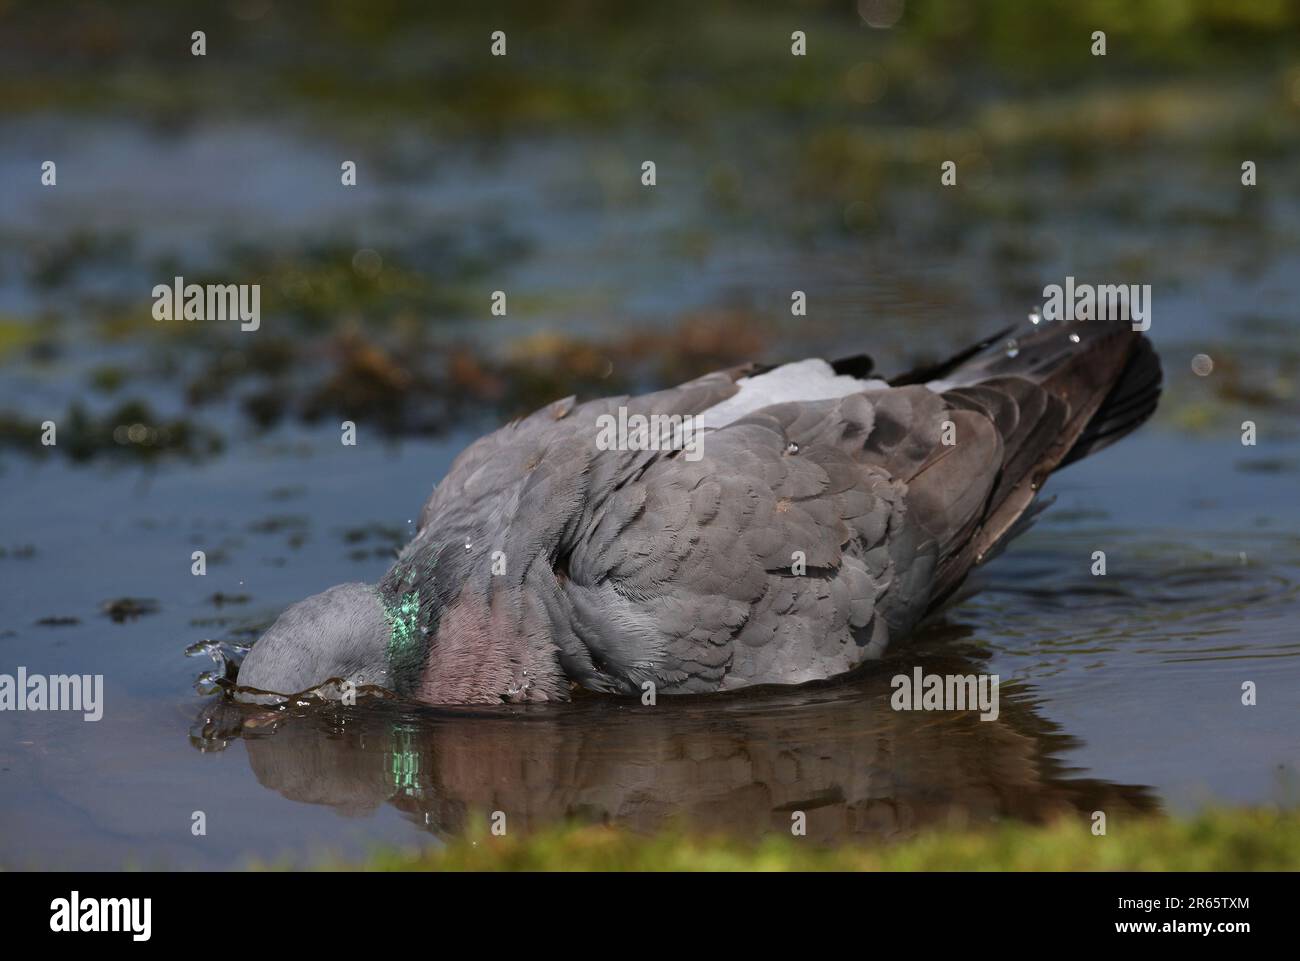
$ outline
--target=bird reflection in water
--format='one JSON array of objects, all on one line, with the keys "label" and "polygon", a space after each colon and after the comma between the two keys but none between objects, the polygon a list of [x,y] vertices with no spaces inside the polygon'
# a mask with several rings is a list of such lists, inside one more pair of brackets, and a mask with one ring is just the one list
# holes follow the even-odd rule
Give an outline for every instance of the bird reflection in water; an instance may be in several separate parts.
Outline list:
[{"label": "bird reflection in water", "polygon": [[827,684],[702,697],[660,698],[656,707],[612,696],[580,695],[570,704],[432,708],[388,698],[361,697],[355,705],[301,699],[280,709],[239,704],[223,695],[206,703],[190,734],[200,750],[218,750],[240,738],[259,783],[293,801],[331,806],[344,816],[365,816],[387,802],[441,838],[457,836],[477,817],[505,811],[512,834],[567,821],[613,824],[645,834],[674,825],[744,836],[790,831],[794,811],[805,811],[807,838],[824,843],[905,838],[926,827],[989,825],[1005,818],[1038,823],[1060,817],[1154,813],[1159,806],[1149,788],[1074,776],[1059,756],[1078,742],[1037,713],[1032,691],[1004,684],[1000,716],[983,722],[977,712],[904,712],[891,709],[891,678],[920,664],[928,674],[979,673],[979,659],[945,653],[891,658],[862,675]]}]

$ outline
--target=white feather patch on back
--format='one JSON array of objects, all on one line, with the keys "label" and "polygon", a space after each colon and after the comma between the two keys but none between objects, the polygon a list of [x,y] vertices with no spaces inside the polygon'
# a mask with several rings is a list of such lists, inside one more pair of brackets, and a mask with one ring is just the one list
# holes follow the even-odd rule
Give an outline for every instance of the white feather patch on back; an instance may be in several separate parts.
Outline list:
[{"label": "white feather patch on back", "polygon": [[738,393],[706,410],[699,417],[702,428],[718,428],[738,420],[759,409],[781,403],[832,399],[852,395],[866,390],[888,388],[886,381],[875,379],[859,379],[846,375],[837,375],[827,361],[814,358],[783,365],[759,375],[737,380]]}]

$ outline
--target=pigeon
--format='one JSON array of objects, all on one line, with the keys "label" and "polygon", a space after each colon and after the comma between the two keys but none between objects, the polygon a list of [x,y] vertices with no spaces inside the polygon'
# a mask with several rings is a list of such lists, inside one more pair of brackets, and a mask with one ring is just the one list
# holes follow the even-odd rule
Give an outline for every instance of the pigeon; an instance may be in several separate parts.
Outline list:
[{"label": "pigeon", "polygon": [[690,695],[821,681],[854,671],[905,643],[918,626],[959,600],[966,579],[1034,521],[1048,475],[1130,433],[1155,411],[1162,368],[1150,341],[1124,321],[1036,322],[1001,331],[942,362],[879,379],[868,356],[724,369],[659,392],[586,401],[563,398],[474,442],[456,458],[421,510],[416,533],[378,584],[344,583],[288,607],[254,645],[238,670],[236,699],[295,695],[334,680],[433,705],[565,701],[579,689],[615,695]]}]

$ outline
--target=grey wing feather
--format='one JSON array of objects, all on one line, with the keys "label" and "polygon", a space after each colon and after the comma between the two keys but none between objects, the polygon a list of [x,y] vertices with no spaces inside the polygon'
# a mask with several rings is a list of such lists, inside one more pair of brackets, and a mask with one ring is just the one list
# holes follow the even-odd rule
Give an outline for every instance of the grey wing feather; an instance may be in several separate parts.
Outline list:
[{"label": "grey wing feather", "polygon": [[648,680],[667,693],[707,691],[764,683],[792,683],[842,674],[881,652],[889,636],[891,614],[899,629],[919,613],[934,551],[934,540],[911,528],[904,502],[905,488],[882,468],[865,463],[862,441],[870,432],[873,407],[857,398],[771,407],[705,436],[699,461],[663,454],[616,494],[604,518],[568,546],[565,594],[573,606],[569,627],[591,650],[598,688],[633,690]]}]

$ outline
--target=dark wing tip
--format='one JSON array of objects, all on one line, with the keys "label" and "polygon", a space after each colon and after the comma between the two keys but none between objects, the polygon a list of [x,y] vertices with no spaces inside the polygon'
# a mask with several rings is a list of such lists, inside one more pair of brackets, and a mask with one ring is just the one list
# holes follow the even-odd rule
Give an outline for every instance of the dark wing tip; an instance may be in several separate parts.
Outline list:
[{"label": "dark wing tip", "polygon": [[1146,421],[1157,409],[1162,385],[1162,370],[1159,358],[1148,338],[1140,335],[1121,374],[1075,443],[1057,467],[1063,467],[1103,448],[1125,436]]}]

